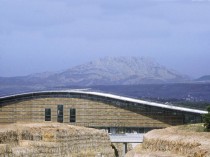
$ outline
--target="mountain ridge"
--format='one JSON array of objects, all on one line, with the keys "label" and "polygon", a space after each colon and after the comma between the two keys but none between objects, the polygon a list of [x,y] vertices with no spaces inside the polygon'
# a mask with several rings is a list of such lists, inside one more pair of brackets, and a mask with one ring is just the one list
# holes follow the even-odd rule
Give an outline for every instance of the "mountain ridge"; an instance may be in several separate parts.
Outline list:
[{"label": "mountain ridge", "polygon": [[81,81],[81,82],[85,80],[90,82],[88,85],[93,85],[90,81],[95,81],[96,85],[99,85],[102,81],[101,85],[108,84],[137,84],[146,83],[161,82],[161,83],[165,82],[182,81],[186,79],[184,76],[178,74],[168,70],[168,69],[156,62],[152,60],[147,58],[127,57],[108,57],[104,58],[89,62],[89,63],[77,66],[67,70],[60,74],[64,78],[72,77],[76,79],[77,79],[75,75],[81,75],[85,76],[85,79],[79,81]]},{"label": "mountain ridge", "polygon": [[141,57],[106,57],[70,68],[61,72],[53,73],[55,72],[48,72],[32,74],[27,76],[15,77],[0,78],[0,84],[5,84],[3,83],[22,85],[38,85],[49,86],[51,87],[57,85],[62,86],[77,85],[81,86],[102,85],[128,85],[137,84],[160,83],[165,83],[184,82],[190,79],[184,75],[182,75],[177,72],[173,70],[170,70],[160,64],[154,60],[149,58]]},{"label": "mountain ridge", "polygon": [[200,77],[196,79],[195,80],[195,81],[200,82],[210,82],[210,75],[205,75]]}]

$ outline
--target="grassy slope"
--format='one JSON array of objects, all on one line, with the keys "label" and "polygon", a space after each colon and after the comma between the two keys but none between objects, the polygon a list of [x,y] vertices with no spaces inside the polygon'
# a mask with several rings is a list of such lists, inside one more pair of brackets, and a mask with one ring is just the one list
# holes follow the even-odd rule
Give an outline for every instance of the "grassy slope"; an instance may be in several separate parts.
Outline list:
[{"label": "grassy slope", "polygon": [[188,156],[201,157],[199,156],[205,157],[210,156],[210,133],[206,132],[204,132],[204,129],[203,124],[191,124],[189,125],[184,125],[166,128],[167,129],[159,129],[151,131],[145,135],[144,143],[142,145],[138,145],[136,148],[128,153],[126,157],[133,157],[137,156],[152,157],[156,156],[161,157],[177,157]]}]

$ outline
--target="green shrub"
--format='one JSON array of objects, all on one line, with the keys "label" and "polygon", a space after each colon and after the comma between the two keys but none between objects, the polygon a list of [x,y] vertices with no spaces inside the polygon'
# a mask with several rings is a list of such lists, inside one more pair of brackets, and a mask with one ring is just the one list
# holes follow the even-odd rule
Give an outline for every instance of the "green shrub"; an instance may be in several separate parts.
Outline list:
[{"label": "green shrub", "polygon": [[205,126],[206,131],[208,131],[209,133],[210,129],[210,106],[208,106],[207,109],[208,113],[203,116],[204,128]]}]

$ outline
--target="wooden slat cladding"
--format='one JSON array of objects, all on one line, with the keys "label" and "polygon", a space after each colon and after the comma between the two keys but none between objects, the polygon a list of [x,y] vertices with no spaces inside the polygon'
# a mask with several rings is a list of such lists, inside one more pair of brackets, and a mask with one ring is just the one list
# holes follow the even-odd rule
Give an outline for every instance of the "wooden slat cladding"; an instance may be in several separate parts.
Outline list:
[{"label": "wooden slat cladding", "polygon": [[184,123],[184,113],[178,111],[174,111],[155,107],[147,106],[139,104],[133,104],[128,102],[124,102],[115,100],[101,100],[97,101],[93,99],[79,98],[58,98],[54,97],[50,98],[38,98],[29,100],[25,100],[11,103],[1,106],[0,113],[0,123],[28,122],[45,122],[45,108],[51,108],[51,121],[57,122],[57,105],[63,105],[63,123],[70,123],[69,120],[70,114],[69,112],[72,108],[76,110],[76,122],[71,124],[82,126],[95,127],[145,127],[158,128],[182,124]]}]

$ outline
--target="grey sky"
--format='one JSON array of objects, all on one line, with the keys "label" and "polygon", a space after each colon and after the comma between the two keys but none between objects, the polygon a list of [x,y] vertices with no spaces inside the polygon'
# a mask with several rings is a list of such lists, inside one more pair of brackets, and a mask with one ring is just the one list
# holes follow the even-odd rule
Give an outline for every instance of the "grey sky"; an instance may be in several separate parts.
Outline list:
[{"label": "grey sky", "polygon": [[7,76],[26,75],[32,73],[48,71],[58,71],[99,58],[107,56],[143,56],[155,58],[161,64],[193,77],[198,77],[201,75],[210,74],[210,0],[170,0],[166,1],[162,0],[113,0],[75,0],[77,1],[66,0],[0,0],[0,76]]}]

